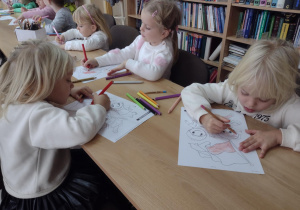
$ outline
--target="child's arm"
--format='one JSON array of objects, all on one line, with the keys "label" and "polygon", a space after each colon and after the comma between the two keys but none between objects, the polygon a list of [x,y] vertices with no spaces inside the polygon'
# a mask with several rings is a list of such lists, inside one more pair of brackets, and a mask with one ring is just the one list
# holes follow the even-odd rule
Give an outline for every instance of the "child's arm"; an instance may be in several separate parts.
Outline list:
[{"label": "child's arm", "polygon": [[33,2],[31,2],[23,6],[25,8],[28,10],[29,9],[36,8],[36,4]]},{"label": "child's arm", "polygon": [[14,8],[14,12],[17,13],[21,13],[21,7],[24,7],[24,4],[18,3],[16,3],[12,5],[12,8]]},{"label": "child's arm", "polygon": [[48,19],[52,19],[51,20],[55,17],[55,13],[53,9],[47,6],[42,9],[38,8],[31,9],[28,11],[21,14],[26,18],[26,19],[31,18],[35,16],[39,16],[41,17],[48,16]]}]

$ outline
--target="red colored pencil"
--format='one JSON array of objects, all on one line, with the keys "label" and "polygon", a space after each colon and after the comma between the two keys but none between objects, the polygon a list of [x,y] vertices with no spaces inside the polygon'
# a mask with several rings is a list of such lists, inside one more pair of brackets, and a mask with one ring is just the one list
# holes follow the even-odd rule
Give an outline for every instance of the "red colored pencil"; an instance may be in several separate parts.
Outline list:
[{"label": "red colored pencil", "polygon": [[[105,91],[112,85],[114,81],[110,81],[108,84],[98,95],[100,95],[104,94]],[[94,104],[94,100],[90,103],[93,104]]]},{"label": "red colored pencil", "polygon": [[82,44],[83,51],[85,59],[86,62],[88,60],[87,57],[85,49],[84,44]]}]

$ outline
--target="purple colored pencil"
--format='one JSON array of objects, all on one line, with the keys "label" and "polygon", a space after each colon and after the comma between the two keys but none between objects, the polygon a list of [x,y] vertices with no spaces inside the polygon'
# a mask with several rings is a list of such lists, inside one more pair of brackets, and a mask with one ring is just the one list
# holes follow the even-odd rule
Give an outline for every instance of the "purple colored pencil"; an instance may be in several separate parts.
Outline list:
[{"label": "purple colored pencil", "polygon": [[160,100],[165,99],[178,97],[182,94],[173,94],[175,95],[170,95],[158,97],[154,98],[155,102],[157,100]]},{"label": "purple colored pencil", "polygon": [[158,114],[156,115],[161,115],[161,112],[160,112],[155,108],[151,105],[145,100],[142,98],[140,98],[141,101],[147,105],[148,105],[148,107],[154,111],[156,113]]},{"label": "purple colored pencil", "polygon": [[133,74],[131,72],[127,72],[129,73],[120,74],[107,77],[106,76],[106,80],[108,80],[116,78],[125,76]]}]

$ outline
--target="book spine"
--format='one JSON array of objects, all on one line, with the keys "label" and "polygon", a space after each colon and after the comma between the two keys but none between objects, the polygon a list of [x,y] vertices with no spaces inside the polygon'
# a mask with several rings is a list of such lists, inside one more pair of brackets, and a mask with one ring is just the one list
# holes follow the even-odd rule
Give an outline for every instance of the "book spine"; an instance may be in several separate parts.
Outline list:
[{"label": "book spine", "polygon": [[260,2],[260,0],[254,0],[254,6],[259,6]]},{"label": "book spine", "polygon": [[[279,0],[272,0],[271,6],[272,8],[276,8],[277,4],[277,1]],[[300,0],[299,0],[299,1],[300,1]]]},{"label": "book spine", "polygon": [[266,7],[271,7],[272,0],[267,0],[266,3]]},{"label": "book spine", "polygon": [[285,0],[284,7],[282,8],[287,9],[293,9],[294,0]]},{"label": "book spine", "polygon": [[249,14],[247,24],[245,29],[244,38],[249,38],[250,28],[252,22],[253,14],[253,9],[249,9]]},{"label": "book spine", "polygon": [[243,12],[240,12],[239,15],[238,23],[237,30],[238,31],[241,29],[242,21],[244,14]]},{"label": "book spine", "polygon": [[283,8],[284,6],[285,0],[278,0],[277,3],[276,8]]},{"label": "book spine", "polygon": [[274,14],[271,18],[270,29],[269,27],[268,37],[270,40],[272,33],[275,21],[275,16]]},{"label": "book spine", "polygon": [[260,2],[259,6],[266,6],[266,0],[260,0]]},{"label": "book spine", "polygon": [[296,23],[291,23],[293,24],[290,24],[288,29],[286,37],[286,41],[293,41],[293,37],[295,33],[296,25]]},{"label": "book spine", "polygon": [[271,37],[276,37],[277,36],[278,28],[279,28],[280,16],[276,16],[275,19],[275,21],[272,33]]},{"label": "book spine", "polygon": [[278,29],[277,36],[276,36],[279,40],[281,32],[284,19],[285,18],[280,18],[279,26]]},{"label": "book spine", "polygon": [[257,35],[261,22],[262,17],[262,13],[263,12],[259,13],[258,20],[256,24],[256,26],[255,33],[253,38],[256,39]]},{"label": "book spine", "polygon": [[298,17],[297,21],[294,35],[292,41],[293,39],[293,43],[295,41],[296,35],[297,32],[299,27],[300,21],[300,17]]},{"label": "book spine", "polygon": [[266,19],[268,11],[265,10],[263,13],[263,16],[261,25],[259,33],[258,40],[260,40],[263,32],[264,31],[264,27],[266,22]]},{"label": "book spine", "polygon": [[294,0],[293,9],[296,10],[300,10],[300,0]]}]

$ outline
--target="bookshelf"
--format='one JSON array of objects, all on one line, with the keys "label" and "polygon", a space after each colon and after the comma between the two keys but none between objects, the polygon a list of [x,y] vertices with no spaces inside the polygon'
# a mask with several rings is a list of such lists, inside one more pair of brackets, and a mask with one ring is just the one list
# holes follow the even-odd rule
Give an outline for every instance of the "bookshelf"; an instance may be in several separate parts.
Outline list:
[{"label": "bookshelf", "polygon": [[[237,44],[242,44],[251,45],[257,41],[251,38],[237,38],[236,33],[238,25],[239,13],[248,9],[252,8],[252,9],[272,11],[277,13],[287,13],[300,14],[300,10],[285,9],[268,7],[264,6],[257,6],[241,4],[233,2],[230,0],[227,2],[220,2],[197,0],[184,0],[181,2],[202,3],[200,4],[219,6],[226,6],[226,12],[224,28],[223,33],[213,32],[196,28],[183,26],[179,26],[179,29],[189,32],[203,35],[217,38],[221,40],[221,51],[218,60],[214,61],[206,60],[202,60],[207,64],[217,67],[218,71],[217,78],[217,82],[225,80],[227,75],[234,69],[223,65],[223,58],[229,54],[229,47],[230,43]],[[129,26],[136,27],[136,20],[140,19],[140,15],[136,15],[136,9],[135,0],[127,0],[127,23]]]}]

